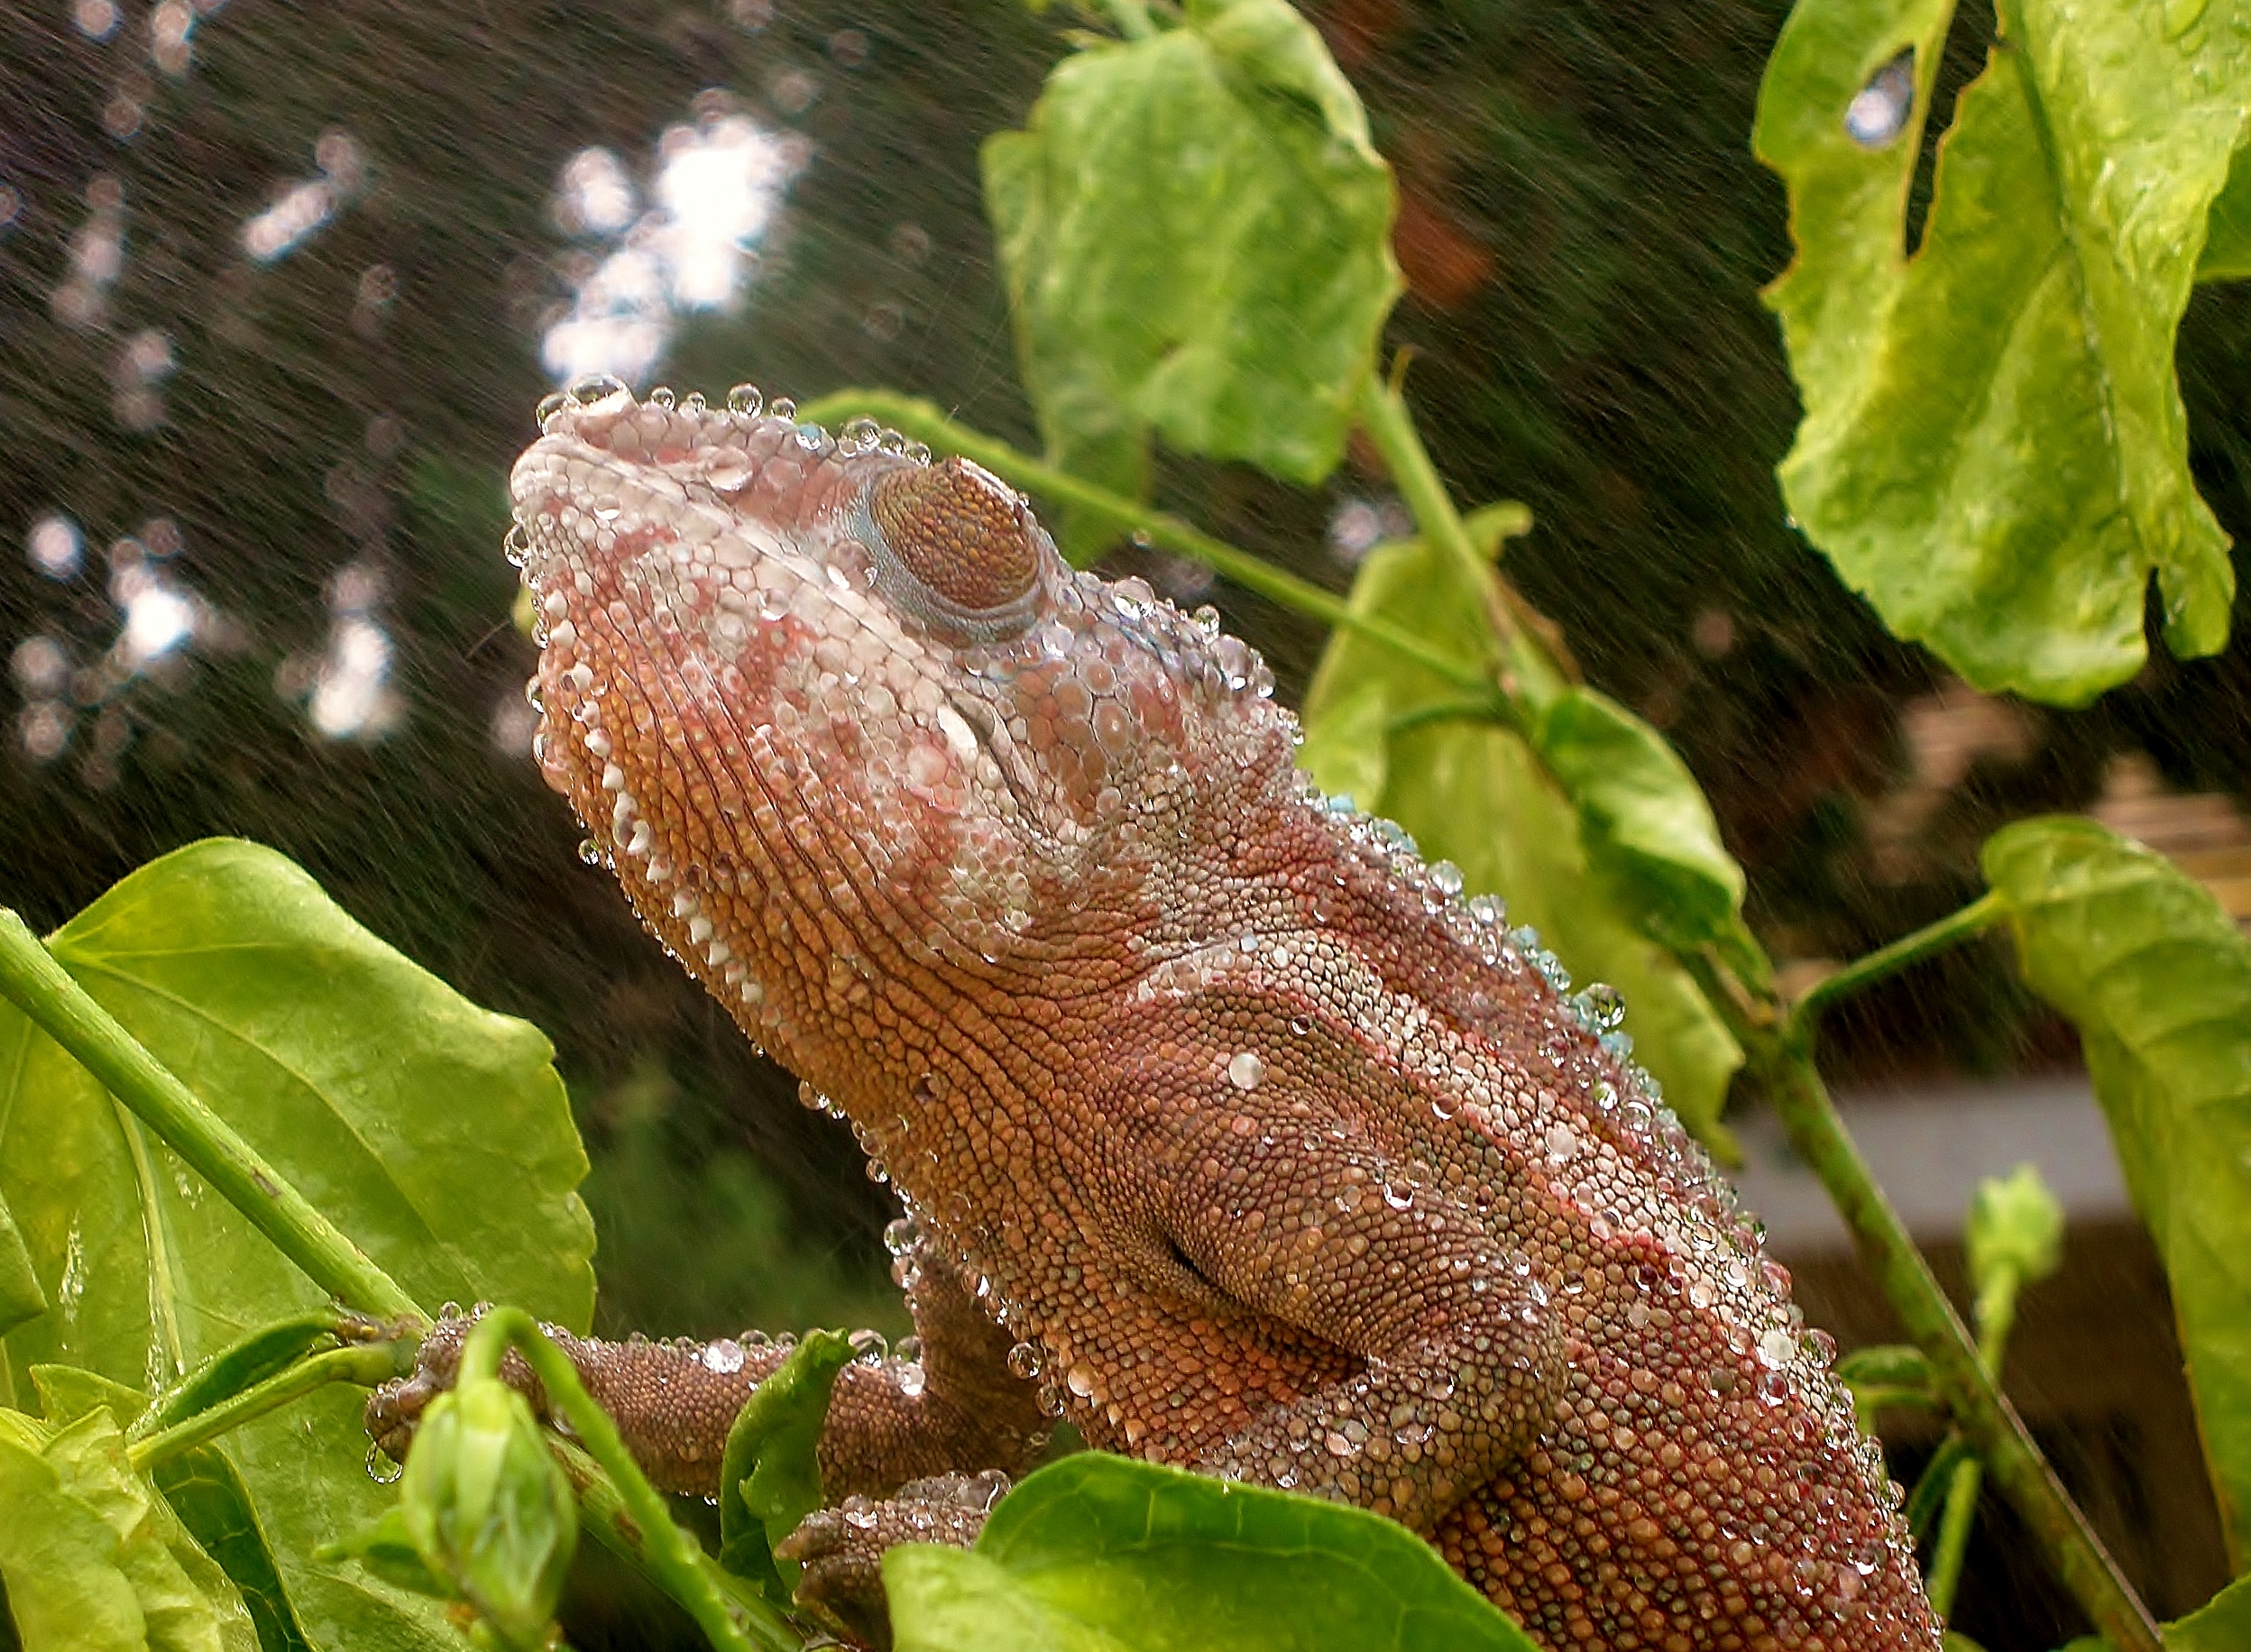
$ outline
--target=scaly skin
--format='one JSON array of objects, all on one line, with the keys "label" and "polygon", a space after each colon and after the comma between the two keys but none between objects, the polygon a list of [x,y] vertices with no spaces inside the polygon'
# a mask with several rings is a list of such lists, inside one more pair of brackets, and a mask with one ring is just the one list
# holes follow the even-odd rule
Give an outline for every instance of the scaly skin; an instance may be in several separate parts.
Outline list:
[{"label": "scaly skin", "polygon": [[[518,553],[542,619],[540,762],[587,824],[644,920],[745,1028],[850,1121],[919,1225],[914,1267],[954,1277],[997,1324],[1020,1408],[977,1442],[943,1417],[910,1449],[884,1390],[908,1366],[866,1367],[832,1411],[823,1467],[874,1496],[944,1466],[1015,1469],[1033,1447],[1027,1388],[1097,1446],[1359,1504],[1403,1520],[1549,1647],[1894,1652],[1939,1644],[1878,1454],[1731,1193],[1633,1069],[1605,1049],[1600,1012],[1558,994],[1553,960],[1386,826],[1315,797],[1291,765],[1296,727],[1252,651],[1126,583],[1071,573],[1011,490],[960,460],[935,466],[865,427],[837,442],[787,416],[632,401],[622,390],[555,405],[513,475]],[[712,1364],[703,1350],[639,1351],[580,1345],[645,1456],[709,1466],[749,1370],[688,1418],[674,1388]],[[868,1545],[825,1516],[794,1540],[816,1563],[872,1577]],[[886,1540],[929,1528],[916,1493],[853,1522]]]}]

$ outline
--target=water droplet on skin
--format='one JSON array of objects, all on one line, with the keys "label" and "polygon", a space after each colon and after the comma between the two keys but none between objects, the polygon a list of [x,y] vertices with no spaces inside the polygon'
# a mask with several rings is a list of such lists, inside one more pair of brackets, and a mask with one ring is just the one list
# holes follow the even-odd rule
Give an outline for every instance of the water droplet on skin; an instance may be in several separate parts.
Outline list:
[{"label": "water droplet on skin", "polygon": [[1915,98],[1914,51],[1911,47],[1883,66],[1852,98],[1844,114],[1843,125],[1849,138],[1865,149],[1884,149],[1899,137],[1912,111]]},{"label": "water droplet on skin", "polygon": [[723,1338],[706,1345],[701,1352],[700,1360],[706,1369],[717,1374],[727,1375],[740,1371],[745,1362],[745,1351],[740,1342],[730,1338]]},{"label": "water droplet on skin", "polygon": [[1443,894],[1450,898],[1460,895],[1465,886],[1465,876],[1458,866],[1449,860],[1442,859],[1430,867],[1429,873],[1432,881]]},{"label": "water droplet on skin", "polygon": [[1266,1061],[1255,1052],[1245,1051],[1238,1053],[1230,1060],[1227,1069],[1227,1080],[1237,1088],[1246,1092],[1255,1090],[1263,1082],[1268,1070]]},{"label": "water droplet on skin", "polygon": [[763,394],[756,385],[745,383],[734,386],[729,390],[726,400],[730,411],[747,418],[757,418],[763,408]]},{"label": "water droplet on skin", "polygon": [[1019,1342],[1010,1348],[1006,1357],[1006,1365],[1011,1374],[1022,1380],[1033,1380],[1041,1373],[1042,1365],[1037,1346],[1028,1342]]},{"label": "water droplet on skin", "polygon": [[1065,1381],[1071,1393],[1081,1399],[1091,1398],[1095,1390],[1095,1374],[1089,1366],[1081,1363],[1073,1365],[1066,1375]]},{"label": "water droplet on skin", "polygon": [[1578,1144],[1576,1135],[1566,1123],[1558,1121],[1549,1126],[1545,1137],[1545,1145],[1548,1155],[1551,1161],[1559,1165],[1568,1161],[1577,1152]]},{"label": "water droplet on skin", "polygon": [[580,375],[566,386],[564,393],[569,400],[583,408],[616,397],[629,397],[629,390],[623,381],[611,374],[598,372]]},{"label": "water droplet on skin", "polygon": [[926,1374],[920,1363],[910,1363],[902,1365],[896,1372],[896,1382],[900,1392],[908,1399],[919,1398],[926,1388]]}]

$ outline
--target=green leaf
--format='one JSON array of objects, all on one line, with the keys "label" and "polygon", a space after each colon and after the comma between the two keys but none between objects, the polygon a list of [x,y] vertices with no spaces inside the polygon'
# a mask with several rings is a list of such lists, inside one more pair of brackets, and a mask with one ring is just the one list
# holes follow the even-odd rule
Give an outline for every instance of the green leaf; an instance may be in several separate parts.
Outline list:
[{"label": "green leaf", "polygon": [[1291,480],[1318,481],[1338,463],[1358,388],[1401,281],[1388,245],[1395,191],[1356,98],[1309,23],[1283,0],[1188,0],[1179,26],[1141,40],[1094,44],[1056,67],[1024,132],[994,135],[982,151],[986,196],[1010,294],[1023,372],[1052,460],[1129,497],[1142,491],[1151,428],[1187,453],[1250,461]]},{"label": "green leaf", "polygon": [[[1781,318],[1805,415],[1780,473],[1786,499],[1805,532],[1900,636],[1925,643],[1976,686],[2074,705],[2133,675],[2144,660],[2144,592],[2156,573],[2170,647],[2181,656],[2210,655],[2226,643],[2232,589],[2227,537],[2194,489],[2172,355],[2212,202],[2227,177],[2251,95],[2251,41],[2229,0],[2201,23],[2203,6],[2139,0],[2017,0],[2000,10],[2009,32],[1957,103],[1917,255],[1904,254],[1909,186],[1952,6],[1950,0],[1799,0],[1769,61],[1760,96],[1754,146],[1789,185],[1797,260],[1768,295]],[[1912,50],[1912,106],[1886,120],[1881,70]]]},{"label": "green leaf", "polygon": [[2082,818],[2052,817],[2019,822],[1993,836],[1982,852],[1986,878],[2010,904],[2009,922],[2026,983],[2074,1023],[2135,1202],[2165,1263],[2202,1436],[2231,1555],[2240,1557],[2251,1501],[2251,945],[2208,893],[2161,857]]},{"label": "green leaf", "polygon": [[972,1554],[910,1545],[885,1556],[885,1576],[899,1652],[1123,1652],[1128,1648],[1166,1652],[1294,1652],[1346,1647],[1369,1652],[1530,1652],[1533,1642],[1403,1528],[1362,1510],[1089,1452],[1045,1467],[1024,1481],[992,1513]]},{"label": "green leaf", "polygon": [[2251,277],[2251,144],[2237,149],[2225,185],[2210,210],[2205,241],[2196,273],[2198,282]]},{"label": "green leaf", "polygon": [[1577,685],[1562,691],[1540,718],[1536,742],[1541,759],[1578,812],[1590,861],[1622,886],[1621,904],[1653,939],[1679,950],[1708,943],[1734,943],[1740,937],[1744,875],[1723,845],[1708,802],[1685,763],[1656,730],[1598,691]]},{"label": "green leaf", "polygon": [[443,1600],[453,1598],[454,1585],[426,1564],[409,1528],[404,1509],[393,1502],[372,1525],[322,1546],[317,1557],[325,1562],[354,1560],[392,1584],[408,1592]]},{"label": "green leaf", "polygon": [[728,1571],[755,1580],[769,1599],[786,1609],[793,1606],[798,1565],[776,1559],[771,1551],[823,1501],[817,1449],[837,1374],[855,1357],[850,1339],[841,1331],[809,1331],[778,1367],[758,1383],[736,1416],[725,1444],[720,1479],[721,1563]]},{"label": "green leaf", "polygon": [[1874,1345],[1855,1350],[1837,1361],[1836,1373],[1851,1392],[1856,1417],[1864,1433],[1875,1434],[1879,1413],[1887,1408],[1904,1407],[1927,1411],[1939,1409],[1933,1370],[1921,1350],[1911,1345]]},{"label": "green leaf", "polygon": [[23,1652],[258,1652],[252,1619],[225,1573],[198,1547],[146,1478],[131,1469],[116,1422],[106,1410],[97,1410],[51,1434],[36,1452],[21,1440],[18,1429],[0,1432],[0,1571]]},{"label": "green leaf", "polygon": [[47,1310],[48,1301],[40,1286],[31,1257],[4,1198],[0,1198],[0,1336]]},{"label": "green leaf", "polygon": [[[2162,1637],[2166,1652],[2241,1652],[2241,1648],[2251,1644],[2251,1577],[2237,1578],[2198,1610],[2162,1628]],[[2071,1642],[2062,1652],[2105,1652],[2110,1643],[2101,1635],[2090,1635]]]},{"label": "green leaf", "polygon": [[[217,840],[168,855],[124,880],[52,938],[52,951],[86,989],[421,1301],[510,1299],[578,1329],[591,1310],[590,1226],[573,1190],[586,1167],[546,1039],[528,1024],[477,1008],[353,922],[303,872],[270,849]],[[258,1326],[325,1308],[323,1294],[13,1007],[0,1005],[0,1192],[11,1202],[52,1308],[5,1337],[0,1373],[17,1385],[33,1363],[78,1363],[134,1387],[160,1389]],[[335,1387],[229,1434],[224,1449],[246,1483],[308,1640],[376,1650],[461,1644],[437,1612],[363,1575],[314,1565],[315,1548],[373,1519],[389,1499],[367,1476],[359,1396]]]},{"label": "green leaf", "polygon": [[206,1553],[220,1565],[239,1592],[255,1627],[261,1652],[307,1652],[308,1643],[256,1507],[240,1473],[219,1446],[206,1446],[185,1452],[158,1466],[152,1477],[179,1520]]},{"label": "green leaf", "polygon": [[[1683,889],[1706,922],[1729,901],[1718,867],[1732,871],[1694,782],[1656,734],[1591,691],[1567,691],[1546,744],[1583,789],[1575,800],[1522,738],[1490,721],[1429,716],[1459,701],[1459,693],[1382,647],[1342,629],[1333,633],[1303,704],[1301,764],[1322,785],[1405,826],[1429,858],[1456,861],[1470,891],[1499,894],[1582,982],[1601,978],[1621,991],[1636,1053],[1692,1133],[1724,1154],[1732,1147],[1717,1117],[1742,1052],[1699,987],[1659,939],[1684,933],[1667,904]],[[1465,659],[1489,655],[1493,645],[1481,610],[1439,552],[1415,539],[1375,548],[1363,562],[1350,599],[1355,611],[1388,618]]]},{"label": "green leaf", "polygon": [[58,1426],[69,1424],[98,1409],[106,1409],[115,1418],[130,1421],[143,1415],[151,1403],[147,1393],[93,1372],[72,1366],[44,1364],[32,1367],[29,1373],[46,1421]]},{"label": "green leaf", "polygon": [[[180,1523],[234,1585],[250,1614],[262,1652],[303,1652],[306,1643],[242,1476],[216,1445],[187,1451],[158,1466],[151,1476]],[[106,1408],[114,1418],[140,1418],[142,1426],[128,1428],[126,1437],[133,1441],[153,1418],[160,1427],[191,1413],[184,1410],[175,1417],[136,1390],[81,1368],[42,1364],[30,1372],[48,1421],[63,1425]]]}]

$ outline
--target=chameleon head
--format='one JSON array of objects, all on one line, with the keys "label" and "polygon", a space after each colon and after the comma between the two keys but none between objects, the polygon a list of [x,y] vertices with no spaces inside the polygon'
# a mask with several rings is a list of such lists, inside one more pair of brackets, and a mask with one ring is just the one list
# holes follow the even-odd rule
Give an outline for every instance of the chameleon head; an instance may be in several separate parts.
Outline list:
[{"label": "chameleon head", "polygon": [[929,458],[863,420],[834,437],[740,392],[726,409],[603,384],[553,398],[512,476],[515,555],[537,604],[542,772],[570,800],[649,924],[762,1041],[785,1046],[811,1022],[864,1031],[870,982],[934,968],[992,968],[1042,941],[1042,914],[1066,908],[1080,920],[1190,820],[1196,766],[1174,753],[1229,753],[1228,731],[1268,749],[1286,774],[1288,745],[1256,656],[1126,582],[1116,587],[1066,568],[1021,496],[972,463]]}]

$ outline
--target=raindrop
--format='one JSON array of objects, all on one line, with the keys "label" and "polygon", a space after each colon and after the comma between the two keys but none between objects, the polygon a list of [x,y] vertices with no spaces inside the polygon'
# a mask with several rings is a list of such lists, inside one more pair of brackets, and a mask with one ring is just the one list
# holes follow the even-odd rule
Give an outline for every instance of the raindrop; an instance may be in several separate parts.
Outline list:
[{"label": "raindrop", "polygon": [[1237,1053],[1227,1064],[1227,1074],[1229,1082],[1238,1088],[1247,1092],[1258,1088],[1267,1073],[1267,1063],[1255,1052],[1246,1051]]},{"label": "raindrop", "polygon": [[740,1343],[731,1338],[722,1338],[704,1345],[699,1358],[706,1369],[717,1374],[727,1375],[740,1371],[745,1362],[745,1351]]},{"label": "raindrop", "polygon": [[1041,1374],[1042,1363],[1037,1347],[1029,1342],[1018,1342],[1011,1347],[1006,1356],[1006,1365],[1011,1374],[1022,1380],[1034,1380]]},{"label": "raindrop", "polygon": [[366,1457],[366,1468],[369,1478],[381,1486],[395,1484],[403,1475],[404,1464],[390,1458],[380,1446],[371,1442]]},{"label": "raindrop", "polygon": [[760,414],[764,404],[763,394],[755,384],[743,383],[733,386],[727,394],[727,405],[730,411],[746,418],[756,418]]},{"label": "raindrop", "polygon": [[615,397],[629,397],[629,389],[623,381],[611,374],[594,372],[575,377],[565,388],[566,398],[583,408]]}]

